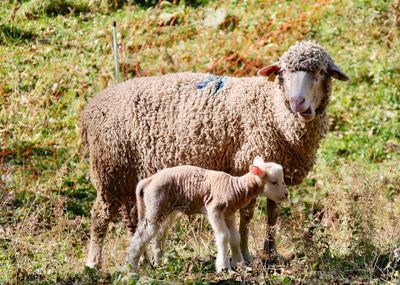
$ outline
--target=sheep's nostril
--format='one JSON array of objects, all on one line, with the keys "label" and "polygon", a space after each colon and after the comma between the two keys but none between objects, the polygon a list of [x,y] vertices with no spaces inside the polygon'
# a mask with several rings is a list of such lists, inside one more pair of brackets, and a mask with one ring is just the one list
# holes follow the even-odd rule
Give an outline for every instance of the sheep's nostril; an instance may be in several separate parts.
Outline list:
[{"label": "sheep's nostril", "polygon": [[298,96],[291,98],[291,103],[293,107],[297,110],[300,110],[302,106],[305,102],[305,97],[303,96]]},{"label": "sheep's nostril", "polygon": [[285,199],[288,199],[288,193],[285,193],[284,195]]},{"label": "sheep's nostril", "polygon": [[301,97],[297,97],[296,100],[296,105],[299,106],[303,105],[305,101],[305,97],[299,96]]}]

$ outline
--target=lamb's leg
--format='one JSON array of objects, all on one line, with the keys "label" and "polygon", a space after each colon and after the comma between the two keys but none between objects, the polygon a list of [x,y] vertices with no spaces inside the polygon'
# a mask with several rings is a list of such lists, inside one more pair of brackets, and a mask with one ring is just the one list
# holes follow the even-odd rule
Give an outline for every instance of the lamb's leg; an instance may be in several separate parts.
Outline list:
[{"label": "lamb's leg", "polygon": [[273,255],[277,254],[276,246],[275,241],[275,231],[276,231],[275,227],[279,214],[277,205],[273,200],[267,199],[267,208],[268,222],[268,226],[266,236],[266,238],[264,242],[264,252],[268,255]]},{"label": "lamb's leg", "polygon": [[252,259],[252,258],[249,252],[248,245],[248,224],[249,224],[252,217],[253,217],[255,204],[256,200],[254,198],[249,204],[249,205],[244,208],[240,210],[240,226],[239,230],[240,234],[240,244],[241,252],[243,256],[246,263],[251,263]]},{"label": "lamb's leg", "polygon": [[102,253],[102,249],[109,222],[111,221],[113,217],[117,214],[117,209],[115,204],[111,204],[104,202],[100,195],[96,199],[91,212],[91,228],[90,241],[86,266],[93,268],[100,268],[101,264]]},{"label": "lamb's leg", "polygon": [[153,238],[157,235],[159,228],[159,223],[153,223],[145,221],[139,221],[139,224],[135,233],[131,239],[129,245],[128,244],[127,256],[126,260],[127,264],[131,264],[131,269],[137,269],[139,259],[144,252],[147,244]]},{"label": "lamb's leg", "polygon": [[163,241],[168,231],[168,230],[173,224],[176,218],[179,214],[180,213],[173,213],[168,216],[168,217],[166,221],[161,225],[157,235],[150,241],[150,245],[152,257],[151,256],[152,264],[155,266],[159,266],[160,264],[161,259],[163,251]]},{"label": "lamb's leg", "polygon": [[216,272],[220,272],[224,269],[232,270],[229,263],[228,252],[228,244],[230,237],[230,233],[225,223],[225,220],[222,212],[216,209],[212,209],[208,211],[208,215],[209,221],[215,233],[215,239],[218,252],[216,260]]},{"label": "lamb's leg", "polygon": [[237,263],[241,263],[245,261],[244,260],[240,249],[240,235],[236,227],[235,220],[235,214],[230,217],[225,219],[226,224],[230,232],[230,241],[229,241],[232,254],[232,258],[231,265],[236,267]]}]

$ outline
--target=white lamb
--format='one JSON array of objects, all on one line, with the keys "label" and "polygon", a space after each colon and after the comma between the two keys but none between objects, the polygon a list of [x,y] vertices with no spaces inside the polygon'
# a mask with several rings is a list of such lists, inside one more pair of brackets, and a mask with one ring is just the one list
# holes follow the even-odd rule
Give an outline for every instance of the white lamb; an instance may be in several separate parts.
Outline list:
[{"label": "white lamb", "polygon": [[139,182],[136,191],[136,196],[138,208],[138,227],[128,246],[127,261],[133,269],[137,268],[139,259],[144,252],[148,241],[153,241],[153,262],[158,265],[161,257],[160,240],[179,213],[192,214],[206,214],[215,233],[215,239],[218,252],[216,260],[216,272],[226,269],[231,270],[228,255],[228,242],[229,242],[232,254],[232,266],[244,261],[240,246],[240,235],[235,224],[235,212],[249,204],[252,199],[259,195],[265,196],[278,204],[288,198],[288,191],[285,183],[283,170],[281,165],[271,162],[265,162],[261,157],[255,157],[253,164],[249,168],[249,173],[239,177],[232,176],[224,172],[214,171],[192,166],[180,166],[164,169],[152,176]]}]

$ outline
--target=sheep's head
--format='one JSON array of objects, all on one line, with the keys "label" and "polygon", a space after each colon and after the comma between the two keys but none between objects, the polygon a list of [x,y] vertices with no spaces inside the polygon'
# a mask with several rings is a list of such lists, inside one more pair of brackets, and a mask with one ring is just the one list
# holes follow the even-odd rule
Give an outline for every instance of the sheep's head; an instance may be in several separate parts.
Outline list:
[{"label": "sheep's head", "polygon": [[269,80],[275,80],[276,75],[278,78],[279,86],[283,92],[288,107],[292,112],[296,113],[303,122],[308,122],[313,120],[317,112],[324,112],[329,99],[331,80],[332,77],[346,82],[349,78],[333,61],[327,52],[319,45],[313,42],[307,41],[303,41],[289,48],[287,52],[283,54],[277,63],[265,67],[258,71],[258,75],[268,77]]},{"label": "sheep's head", "polygon": [[281,165],[273,162],[265,162],[261,157],[257,156],[250,167],[250,172],[255,176],[259,183],[263,188],[261,195],[266,197],[278,203],[282,202],[288,198],[288,190],[286,185],[284,181],[284,176],[283,169]]}]

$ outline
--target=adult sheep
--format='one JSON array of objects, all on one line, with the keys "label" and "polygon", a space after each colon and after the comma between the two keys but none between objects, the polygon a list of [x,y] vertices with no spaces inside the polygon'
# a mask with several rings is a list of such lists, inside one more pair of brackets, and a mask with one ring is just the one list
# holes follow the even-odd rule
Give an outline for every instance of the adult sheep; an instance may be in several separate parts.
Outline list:
[{"label": "adult sheep", "polygon": [[[97,197],[92,209],[91,237],[86,265],[90,267],[100,267],[102,247],[109,223],[119,212],[129,230],[133,232],[136,226],[136,211],[133,199],[137,181],[167,167],[188,164],[229,173],[238,177],[247,172],[251,158],[260,155],[266,160],[281,164],[284,168],[286,185],[298,185],[312,168],[319,143],[329,128],[326,110],[331,92],[331,79],[348,80],[347,75],[337,67],[326,51],[317,43],[305,41],[292,46],[275,64],[262,68],[258,73],[259,77],[221,77],[198,73],[180,73],[161,76],[137,78],[112,86],[102,91],[88,103],[81,115],[81,139],[89,150],[91,178],[97,191]],[[247,236],[247,226],[253,214],[254,202],[240,213],[241,250],[246,261],[250,261]],[[273,227],[277,219],[277,205],[271,200],[267,200],[267,209],[269,230],[264,245],[264,251],[273,252],[275,248]],[[276,75],[278,80],[272,80]]]}]

